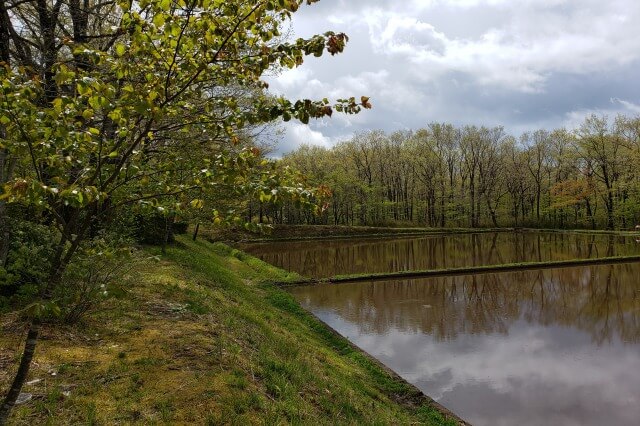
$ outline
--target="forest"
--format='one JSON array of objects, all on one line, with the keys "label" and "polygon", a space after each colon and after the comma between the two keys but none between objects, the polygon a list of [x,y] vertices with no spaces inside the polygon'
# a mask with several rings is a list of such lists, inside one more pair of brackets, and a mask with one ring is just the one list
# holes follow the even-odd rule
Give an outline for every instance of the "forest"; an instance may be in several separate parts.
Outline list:
[{"label": "forest", "polygon": [[[403,225],[437,227],[527,227],[550,228],[628,229],[640,223],[640,118],[621,115],[613,118],[591,115],[576,129],[537,130],[515,137],[506,133],[502,127],[455,126],[447,123],[432,123],[418,130],[387,133],[376,130],[361,133],[330,148],[306,145],[284,156],[282,162],[302,171],[314,185],[325,185],[331,193],[322,216],[315,216],[298,210],[290,204],[264,208],[262,220],[278,223],[317,223],[339,225]],[[249,215],[254,216],[260,207],[255,202]]]}]

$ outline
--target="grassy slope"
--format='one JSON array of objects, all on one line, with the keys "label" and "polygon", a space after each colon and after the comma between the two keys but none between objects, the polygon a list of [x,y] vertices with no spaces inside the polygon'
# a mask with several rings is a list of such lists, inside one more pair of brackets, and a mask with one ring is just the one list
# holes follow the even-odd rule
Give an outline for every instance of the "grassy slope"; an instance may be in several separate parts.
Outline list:
[{"label": "grassy slope", "polygon": [[[70,423],[99,424],[125,423],[268,424],[290,423],[317,424],[455,424],[428,406],[416,407],[416,401],[422,401],[413,388],[389,375],[376,364],[299,307],[292,297],[268,282],[294,280],[298,278],[222,245],[203,242],[194,243],[183,239],[184,248],[170,248],[162,262],[140,266],[138,284],[124,296],[111,302],[108,309],[92,315],[81,325],[71,328],[45,330],[30,378],[42,381],[26,386],[23,391],[34,393],[34,400],[14,410],[12,422],[16,424]],[[19,347],[19,324],[4,317],[0,337],[0,386],[5,390],[9,378],[8,365],[12,366]]]}]

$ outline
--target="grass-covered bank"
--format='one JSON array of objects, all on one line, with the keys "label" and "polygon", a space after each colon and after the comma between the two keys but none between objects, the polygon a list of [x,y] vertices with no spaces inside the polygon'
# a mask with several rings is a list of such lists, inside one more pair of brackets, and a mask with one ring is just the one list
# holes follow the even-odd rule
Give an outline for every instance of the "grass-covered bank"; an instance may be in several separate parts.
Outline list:
[{"label": "grass-covered bank", "polygon": [[[10,421],[14,424],[111,424],[115,423],[268,424],[290,423],[317,424],[355,423],[370,424],[456,424],[428,405],[428,400],[411,386],[393,376],[301,308],[290,295],[271,283],[278,281],[295,281],[299,278],[222,245],[180,239],[182,247],[170,247],[164,259],[137,267],[137,285],[77,326],[45,330],[24,392],[33,394],[32,400],[15,408]],[[5,316],[0,323],[0,387],[6,388],[20,348],[22,325],[16,318]]]},{"label": "grass-covered bank", "polygon": [[361,238],[374,238],[404,236],[415,236],[436,234],[463,233],[504,232],[512,231],[514,228],[436,228],[414,227],[386,227],[331,225],[276,225],[266,228],[264,233],[258,234],[240,229],[227,229],[207,227],[199,227],[199,235],[210,240],[232,242],[242,241],[253,242],[337,239],[356,237]]}]

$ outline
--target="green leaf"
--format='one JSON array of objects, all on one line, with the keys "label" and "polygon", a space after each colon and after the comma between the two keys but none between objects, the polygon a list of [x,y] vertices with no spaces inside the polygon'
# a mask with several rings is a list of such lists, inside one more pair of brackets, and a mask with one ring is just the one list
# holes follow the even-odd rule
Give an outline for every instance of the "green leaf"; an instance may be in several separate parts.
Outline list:
[{"label": "green leaf", "polygon": [[115,49],[116,55],[120,57],[124,55],[126,51],[126,46],[122,44],[119,43],[115,45]]},{"label": "green leaf", "polygon": [[158,27],[160,27],[164,25],[165,21],[165,15],[161,13],[159,13],[155,15],[152,22]]}]

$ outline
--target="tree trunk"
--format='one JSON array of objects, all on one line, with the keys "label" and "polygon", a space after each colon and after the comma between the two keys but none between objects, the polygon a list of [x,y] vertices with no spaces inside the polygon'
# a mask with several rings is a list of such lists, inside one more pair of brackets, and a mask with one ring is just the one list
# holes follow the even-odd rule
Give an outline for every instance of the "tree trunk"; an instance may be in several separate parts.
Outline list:
[{"label": "tree trunk", "polygon": [[[444,184],[441,184],[440,199],[440,227],[444,228],[446,225],[446,205],[445,198],[446,196],[445,191]],[[445,177],[441,177],[442,180]],[[440,181],[444,183],[444,180]]]},{"label": "tree trunk", "polygon": [[[11,411],[27,378],[33,356],[34,356],[40,329],[41,322],[40,318],[36,316],[31,321],[27,335],[23,353],[21,357],[19,367],[9,390],[5,397],[0,410],[0,426],[4,426],[7,422]],[[65,254],[65,247],[67,243],[67,238],[63,235],[59,243],[54,256],[47,285],[41,290],[40,297],[40,302],[43,304],[52,300],[53,290],[60,284],[65,269],[74,252],[78,249],[79,240],[72,242]],[[85,233],[88,226],[88,222],[83,230]]]},{"label": "tree trunk", "polygon": [[614,202],[613,198],[612,189],[608,187],[607,204],[606,202],[607,212],[607,229],[612,230],[613,230],[615,226],[614,215]]},{"label": "tree trunk", "polygon": [[195,227],[192,239],[194,241],[196,241],[199,229],[200,224],[201,223],[197,222]]},{"label": "tree trunk", "polygon": [[167,247],[169,233],[168,228],[168,220],[166,216],[165,215],[164,221],[163,238],[162,236],[161,252],[163,255],[166,254],[166,245]]},{"label": "tree trunk", "polygon": [[541,196],[541,185],[537,183],[536,184],[536,215],[537,225],[539,228],[540,224],[540,208],[541,200],[540,202]]},{"label": "tree trunk", "polygon": [[474,177],[472,173],[470,183],[470,202],[471,212],[470,222],[471,228],[474,228],[476,223],[475,220],[475,186]]},{"label": "tree trunk", "polygon": [[[0,63],[4,66],[10,66],[10,48],[9,35],[10,19],[7,12],[4,1],[0,3]],[[6,208],[6,201],[0,199],[0,267],[5,267],[9,251],[10,231],[8,224]],[[9,151],[5,149],[0,149],[0,185],[7,183],[12,177],[13,168],[16,162],[10,157]],[[6,138],[6,130],[4,126],[0,125],[0,138]]]},{"label": "tree trunk", "polygon": [[34,318],[31,323],[28,332],[23,353],[21,357],[20,364],[9,391],[6,396],[0,408],[0,426],[7,424],[9,416],[14,405],[27,378],[33,356],[35,352],[40,326],[40,319]]},{"label": "tree trunk", "polygon": [[490,213],[491,219],[494,227],[498,228],[498,224],[497,220],[496,209],[493,208],[490,202],[488,196],[486,200],[487,207]]},{"label": "tree trunk", "polygon": [[6,267],[9,250],[11,233],[8,221],[8,215],[6,209],[6,203],[3,199],[0,203],[0,267]]},{"label": "tree trunk", "polygon": [[591,204],[588,198],[584,201],[586,201],[586,204],[587,214],[590,220],[592,229],[595,229],[596,227],[595,219],[592,211]]},{"label": "tree trunk", "polygon": [[[11,231],[8,221],[8,213],[6,207],[6,200],[0,200],[0,267],[5,267],[9,251],[9,247]],[[15,159],[6,149],[0,149],[0,185],[3,185],[12,179],[16,163]],[[2,138],[6,137],[4,127],[0,126],[0,137]]]}]

